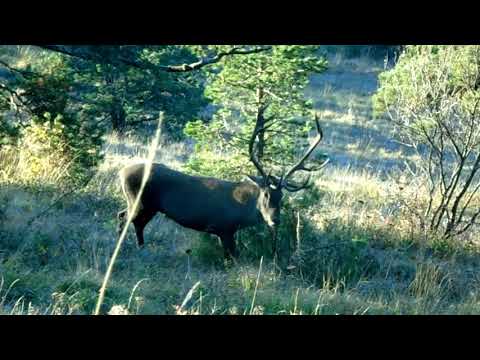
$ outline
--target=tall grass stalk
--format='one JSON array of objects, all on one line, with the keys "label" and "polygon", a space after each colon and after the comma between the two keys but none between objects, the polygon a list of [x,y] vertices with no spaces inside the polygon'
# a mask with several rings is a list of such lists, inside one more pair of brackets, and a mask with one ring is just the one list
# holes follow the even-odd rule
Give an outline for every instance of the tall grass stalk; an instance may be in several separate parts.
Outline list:
[{"label": "tall grass stalk", "polygon": [[[20,281],[20,279],[16,279],[11,283],[5,293],[0,302],[0,307],[3,307],[7,298],[8,294],[12,288],[16,283]],[[4,279],[2,276],[2,280],[0,284],[0,293],[2,289],[4,284]]]},{"label": "tall grass stalk", "polygon": [[258,286],[262,268],[263,260],[263,255],[260,260],[259,271],[257,276],[255,288],[253,296],[250,310],[249,314],[252,315],[253,313],[254,306],[257,292]]},{"label": "tall grass stalk", "polygon": [[163,113],[160,113],[159,120],[155,136],[149,149],[148,157],[145,165],[145,169],[140,189],[133,205],[133,208],[129,210],[128,217],[118,241],[112,256],[100,290],[99,295],[94,314],[99,315],[101,306],[103,303],[106,289],[116,260],[128,230],[128,228],[133,219],[133,216],[136,212],[147,181],[150,175],[153,162],[159,143],[161,133],[163,118]]},{"label": "tall grass stalk", "polygon": [[190,301],[198,287],[200,286],[201,282],[199,281],[194,284],[194,285],[189,291],[185,297],[181,305],[177,309],[176,313],[179,314],[185,314],[185,312],[184,310],[188,303]]},{"label": "tall grass stalk", "polygon": [[127,307],[127,311],[130,311],[131,302],[133,298],[133,296],[136,290],[141,283],[149,279],[147,278],[146,278],[138,281],[133,288],[130,295]]}]

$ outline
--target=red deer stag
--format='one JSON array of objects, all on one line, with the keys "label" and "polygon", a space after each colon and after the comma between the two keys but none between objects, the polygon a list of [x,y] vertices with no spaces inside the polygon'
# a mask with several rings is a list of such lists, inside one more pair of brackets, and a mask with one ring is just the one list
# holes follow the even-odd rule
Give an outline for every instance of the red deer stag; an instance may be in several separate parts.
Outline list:
[{"label": "red deer stag", "polygon": [[[279,178],[266,174],[255,153],[254,146],[259,133],[266,128],[257,128],[250,137],[249,148],[250,159],[260,173],[260,177],[247,176],[243,182],[233,182],[207,177],[192,176],[176,171],[157,163],[153,164],[136,212],[132,217],[136,233],[138,246],[142,247],[144,243],[143,231],[145,227],[158,211],[184,227],[216,235],[221,239],[226,258],[237,256],[234,236],[237,230],[258,224],[264,221],[272,231],[274,241],[273,252],[276,253],[276,232],[280,219],[280,211],[283,189],[294,192],[304,189],[309,185],[310,173],[304,184],[295,184],[287,180],[298,170],[312,172],[313,168],[306,168],[304,164],[322,139],[323,135],[317,116],[315,116],[317,135],[315,140],[300,160]],[[120,233],[125,225],[127,215],[131,212],[142,182],[145,164],[135,164],[122,169],[119,173],[123,191],[128,203],[128,208],[118,213],[119,224],[118,229]],[[326,164],[328,160],[323,162],[317,170]]]}]

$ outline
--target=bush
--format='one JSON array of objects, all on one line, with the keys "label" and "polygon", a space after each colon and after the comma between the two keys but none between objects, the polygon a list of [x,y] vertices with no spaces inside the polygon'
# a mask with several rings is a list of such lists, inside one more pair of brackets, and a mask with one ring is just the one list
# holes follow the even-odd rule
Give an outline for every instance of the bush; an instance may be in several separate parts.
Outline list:
[{"label": "bush", "polygon": [[[4,118],[0,124],[0,145],[10,145],[10,149],[3,149],[0,161],[4,162],[7,157],[18,165],[13,170],[10,165],[8,172],[23,182],[47,184],[59,183],[77,186],[86,182],[91,176],[91,169],[100,161],[101,127],[94,118],[85,116],[71,108],[69,99],[72,94],[74,81],[71,69],[63,57],[56,54],[44,55],[17,64],[18,74],[6,84],[17,93],[16,100],[21,102],[20,111],[13,114],[10,110],[11,102],[6,101],[6,96],[0,96],[0,109]],[[5,121],[8,116],[9,122]]]},{"label": "bush", "polygon": [[94,129],[90,130],[85,122],[79,124],[72,121],[66,123],[60,114],[53,119],[48,113],[42,118],[36,117],[31,126],[25,128],[19,147],[23,178],[32,181],[45,181],[53,183],[67,183],[73,185],[84,184],[92,175],[91,171],[97,164],[101,158],[100,153],[100,133]]},{"label": "bush", "polygon": [[8,122],[7,121],[4,117],[0,116],[0,148],[1,148],[6,145],[11,145],[15,144],[16,140],[18,137],[19,133],[18,128],[13,125],[12,123]]},{"label": "bush", "polygon": [[478,106],[480,102],[480,46],[408,46],[394,69],[381,74],[379,91],[374,98],[374,106],[377,114],[386,112],[402,141],[416,150],[420,162],[410,164],[415,177],[422,183],[419,188],[426,188],[427,197],[418,213],[426,231],[432,231],[446,238],[454,237],[464,233],[475,225],[480,213],[478,205],[480,201],[480,181],[478,174],[480,167],[480,110]]}]

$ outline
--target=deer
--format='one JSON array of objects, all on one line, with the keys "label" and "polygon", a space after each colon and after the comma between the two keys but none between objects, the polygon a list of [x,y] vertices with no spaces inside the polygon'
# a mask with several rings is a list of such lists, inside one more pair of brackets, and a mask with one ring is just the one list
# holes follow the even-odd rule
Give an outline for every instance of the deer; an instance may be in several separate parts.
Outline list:
[{"label": "deer", "polygon": [[[145,163],[134,164],[122,168],[119,173],[121,185],[128,207],[118,213],[118,234],[122,232],[127,216],[131,218],[134,226],[139,249],[144,246],[144,229],[157,213],[161,213],[183,227],[215,235],[220,238],[223,247],[225,259],[238,258],[235,240],[235,234],[238,230],[263,223],[267,225],[272,235],[272,253],[276,255],[277,230],[280,223],[280,213],[283,191],[296,192],[308,188],[312,171],[316,171],[326,165],[328,159],[315,169],[306,167],[305,162],[322,140],[323,134],[317,115],[315,115],[316,137],[305,153],[288,171],[283,172],[279,178],[266,173],[254,150],[259,133],[265,131],[265,127],[256,126],[249,140],[248,150],[250,159],[260,176],[247,175],[243,181],[238,182],[228,181],[211,177],[194,176],[174,170],[160,163],[153,163],[138,204],[136,212],[133,205],[139,192],[146,167]],[[298,185],[290,179],[298,171],[309,172],[307,180]]]}]

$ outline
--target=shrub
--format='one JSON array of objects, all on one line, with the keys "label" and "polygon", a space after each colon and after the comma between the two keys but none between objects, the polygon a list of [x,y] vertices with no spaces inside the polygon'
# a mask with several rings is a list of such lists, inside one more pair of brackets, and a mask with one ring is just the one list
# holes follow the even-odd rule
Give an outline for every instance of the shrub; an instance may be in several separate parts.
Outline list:
[{"label": "shrub", "polygon": [[427,188],[428,197],[417,215],[423,219],[424,229],[448,238],[462,234],[473,227],[480,214],[478,206],[480,183],[478,172],[480,168],[480,90],[480,46],[451,46],[408,46],[400,58],[395,68],[380,75],[380,91],[374,96],[374,106],[377,114],[386,112],[401,140],[417,151],[420,162],[409,164],[415,177],[420,179],[423,187]]},{"label": "shrub", "polygon": [[53,183],[67,183],[73,185],[84,184],[92,175],[91,171],[101,158],[100,153],[100,133],[89,129],[86,122],[78,123],[72,122],[66,123],[60,114],[53,119],[48,113],[42,118],[37,117],[31,126],[27,127],[24,131],[19,147],[23,178],[32,181],[45,181]]}]

